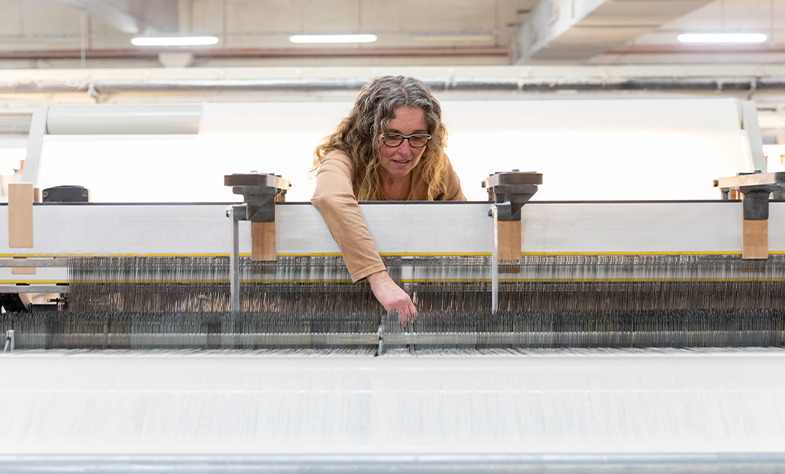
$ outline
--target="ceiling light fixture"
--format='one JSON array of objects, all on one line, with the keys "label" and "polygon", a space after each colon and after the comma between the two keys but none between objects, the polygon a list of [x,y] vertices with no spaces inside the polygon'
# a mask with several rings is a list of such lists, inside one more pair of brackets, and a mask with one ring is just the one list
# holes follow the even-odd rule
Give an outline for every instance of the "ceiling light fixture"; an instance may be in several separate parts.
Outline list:
[{"label": "ceiling light fixture", "polygon": [[697,43],[708,44],[739,44],[762,43],[767,40],[767,35],[762,33],[686,33],[677,35],[677,40],[682,43],[689,43],[693,44]]},{"label": "ceiling light fixture", "polygon": [[135,37],[131,39],[131,43],[136,46],[205,46],[217,44],[219,42],[219,38],[215,36],[162,36],[158,37]]},{"label": "ceiling light fixture", "polygon": [[304,44],[326,44],[349,43],[368,43],[377,41],[377,36],[372,34],[333,34],[329,35],[293,35],[289,37],[289,41],[293,43]]}]

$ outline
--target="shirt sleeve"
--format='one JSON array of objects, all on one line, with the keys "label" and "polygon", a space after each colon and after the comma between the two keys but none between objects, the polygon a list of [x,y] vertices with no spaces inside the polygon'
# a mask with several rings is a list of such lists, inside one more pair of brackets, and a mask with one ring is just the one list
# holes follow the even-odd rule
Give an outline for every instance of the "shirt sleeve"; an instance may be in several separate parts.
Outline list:
[{"label": "shirt sleeve", "polygon": [[327,154],[317,172],[315,190],[311,202],[320,213],[342,253],[346,266],[354,283],[372,274],[386,269],[369,233],[353,191],[352,180],[353,166],[349,157],[345,153],[333,151]]}]

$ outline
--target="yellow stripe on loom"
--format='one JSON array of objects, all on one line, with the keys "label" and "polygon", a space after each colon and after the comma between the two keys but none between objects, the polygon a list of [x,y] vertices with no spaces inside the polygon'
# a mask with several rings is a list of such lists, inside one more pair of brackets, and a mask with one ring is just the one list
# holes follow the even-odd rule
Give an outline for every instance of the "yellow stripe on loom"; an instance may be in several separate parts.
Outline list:
[{"label": "yellow stripe on loom", "polygon": [[[750,278],[712,278],[690,279],[684,278],[668,279],[664,278],[640,279],[570,279],[566,278],[556,279],[519,279],[501,278],[499,282],[532,283],[555,282],[561,283],[620,282],[736,282],[759,281],[785,281],[785,278],[766,278],[762,279]],[[229,280],[94,280],[90,279],[90,283],[166,283],[173,284],[196,283],[203,283],[207,281],[211,283],[229,283]],[[349,283],[352,279],[291,279],[249,280],[243,279],[240,283]],[[401,279],[402,283],[490,283],[492,279]],[[30,284],[59,283],[52,281],[35,281]],[[13,284],[18,282],[6,282]]]},{"label": "yellow stripe on loom", "polygon": [[[0,254],[0,258],[73,258],[108,257],[229,257],[229,253],[193,253],[185,254],[163,253],[140,254],[25,254],[15,253],[17,254]],[[618,252],[608,251],[610,252],[522,252],[521,256],[583,256],[618,255],[741,255],[742,251],[686,251]],[[408,253],[380,253],[384,256],[490,256],[491,252],[458,252]],[[313,256],[318,257],[341,256],[341,253],[279,253],[276,257],[302,257]],[[770,255],[784,255],[785,251],[769,251]],[[239,257],[250,257],[251,253],[240,253]]]},{"label": "yellow stripe on loom", "polygon": [[422,253],[380,253],[381,256],[410,256],[414,257],[421,256],[490,256],[492,252],[438,252],[426,253],[420,252]]},{"label": "yellow stripe on loom", "polygon": [[[0,258],[77,258],[110,257],[114,258],[119,257],[154,257],[158,258],[163,257],[228,257],[229,253],[223,254],[217,254],[205,253],[201,254],[197,253],[198,254],[0,254]],[[241,256],[250,257],[251,253],[242,253],[238,255]]]},{"label": "yellow stripe on loom", "polygon": [[20,289],[26,286],[30,285],[30,286],[46,284],[58,285],[62,284],[67,285],[69,281],[59,280],[29,280],[25,281],[13,280],[0,280],[0,284],[14,285],[19,287]]},{"label": "yellow stripe on loom", "polygon": [[[184,254],[180,253],[176,254],[172,253],[158,253],[138,254],[127,253],[123,254],[0,254],[0,258],[66,258],[119,257],[131,258],[134,257],[143,258],[182,257],[230,257],[229,253],[190,253]],[[341,253],[281,253],[275,255],[278,257],[296,257],[319,256],[341,256]],[[239,257],[250,257],[251,253],[240,253]],[[464,254],[455,254],[458,255],[466,255]]]},{"label": "yellow stripe on loom", "polygon": [[[433,253],[380,253],[381,256],[393,256],[391,257],[400,256],[447,256],[490,256],[491,252],[435,252]],[[299,257],[316,256],[323,257],[327,256],[334,257],[338,257],[342,255],[341,253],[279,253],[277,257]]]},{"label": "yellow stripe on loom", "polygon": [[[552,282],[565,283],[616,282],[712,282],[785,281],[785,278],[702,278],[698,279],[682,278],[652,278],[624,279],[620,278],[612,279],[572,279],[566,278],[550,279],[546,278],[538,279],[526,278],[528,279],[500,278],[499,282],[532,283]],[[149,279],[127,280],[97,280],[89,279],[90,283],[166,283],[170,284],[201,283],[208,281],[212,283],[229,283],[228,279],[216,280],[171,280]],[[255,280],[243,279],[240,283],[349,283],[352,279],[277,279]],[[471,279],[401,279],[402,283],[489,283],[492,279],[473,278]],[[68,283],[63,281],[49,280],[24,281],[24,284],[35,285]],[[14,280],[0,280],[0,284],[17,285],[21,282]]]},{"label": "yellow stripe on loom", "polygon": [[[659,256],[666,255],[741,255],[742,251],[734,251],[730,252],[722,251],[678,251],[626,252],[615,252],[610,251],[606,252],[522,252],[521,256],[596,256],[619,255],[655,255]],[[457,252],[405,253],[380,253],[381,256],[410,256],[414,257],[421,256],[491,256],[492,252]],[[340,253],[328,253],[326,254],[278,254],[278,256],[340,256]],[[773,251],[769,254],[785,254],[785,251]]]},{"label": "yellow stripe on loom", "polygon": [[741,255],[741,251],[726,252],[724,251],[656,251],[652,252],[522,252],[522,256],[579,256],[632,255],[653,255],[657,256],[676,255]]},{"label": "yellow stripe on loom", "polygon": [[[554,279],[543,278],[541,279],[526,279],[500,278],[500,282],[532,283],[553,282],[565,283],[612,282],[735,282],[758,281],[785,281],[785,278],[703,278],[699,279],[679,278],[669,279],[665,278],[637,279],[578,279],[570,279],[566,278]],[[403,279],[401,283],[442,283],[481,282],[491,282],[491,279],[440,279],[436,280],[416,279]]]},{"label": "yellow stripe on loom", "polygon": [[46,254],[0,254],[0,258],[59,258],[57,257],[64,258],[70,256],[68,255]]},{"label": "yellow stripe on loom", "polygon": [[280,253],[275,255],[278,257],[305,257],[309,256],[322,257],[334,257],[341,256],[341,253]]},{"label": "yellow stripe on loom", "polygon": [[[196,283],[230,283],[229,279],[215,280],[170,280],[150,279],[124,280],[88,279],[87,282],[94,283],[160,283],[173,284]],[[351,279],[304,279],[266,280],[249,280],[243,279],[239,283],[340,283],[345,282],[350,283]],[[43,281],[37,281],[25,282],[25,284],[35,285],[42,284],[49,284],[62,283],[57,281]],[[14,281],[5,282],[0,279],[0,284],[16,284],[20,282]],[[78,281],[73,284],[78,284]]]}]

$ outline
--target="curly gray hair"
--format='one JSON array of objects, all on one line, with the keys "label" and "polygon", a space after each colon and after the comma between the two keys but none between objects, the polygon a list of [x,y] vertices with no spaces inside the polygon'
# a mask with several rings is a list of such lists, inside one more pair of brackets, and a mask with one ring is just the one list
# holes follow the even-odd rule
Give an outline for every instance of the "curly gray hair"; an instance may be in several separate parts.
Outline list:
[{"label": "curly gray hair", "polygon": [[360,200],[383,200],[378,174],[380,146],[379,136],[387,131],[388,125],[395,115],[395,109],[399,107],[415,107],[423,110],[431,139],[426,146],[419,164],[423,176],[429,184],[428,195],[432,200],[443,188],[442,174],[447,165],[447,160],[444,150],[447,138],[447,133],[441,119],[441,106],[426,83],[415,78],[403,76],[385,76],[377,78],[363,87],[350,114],[344,118],[334,133],[324,138],[316,148],[313,169],[318,169],[327,154],[335,150],[344,152],[351,158],[354,165],[353,185],[356,198]]}]

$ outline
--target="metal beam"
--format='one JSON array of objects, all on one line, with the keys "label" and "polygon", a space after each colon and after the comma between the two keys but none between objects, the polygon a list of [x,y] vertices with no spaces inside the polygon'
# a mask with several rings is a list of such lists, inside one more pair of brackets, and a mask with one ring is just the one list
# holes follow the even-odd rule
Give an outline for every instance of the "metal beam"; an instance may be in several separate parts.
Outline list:
[{"label": "metal beam", "polygon": [[710,2],[712,0],[542,0],[535,7],[525,22],[517,27],[510,49],[510,60],[512,64],[541,60],[584,60],[607,51],[684,15]]},{"label": "metal beam", "polygon": [[110,0],[106,1],[96,0],[59,0],[60,2],[72,5],[99,19],[109,25],[124,33],[135,34],[141,32],[143,23],[140,19],[131,14],[127,10],[125,0]]}]

